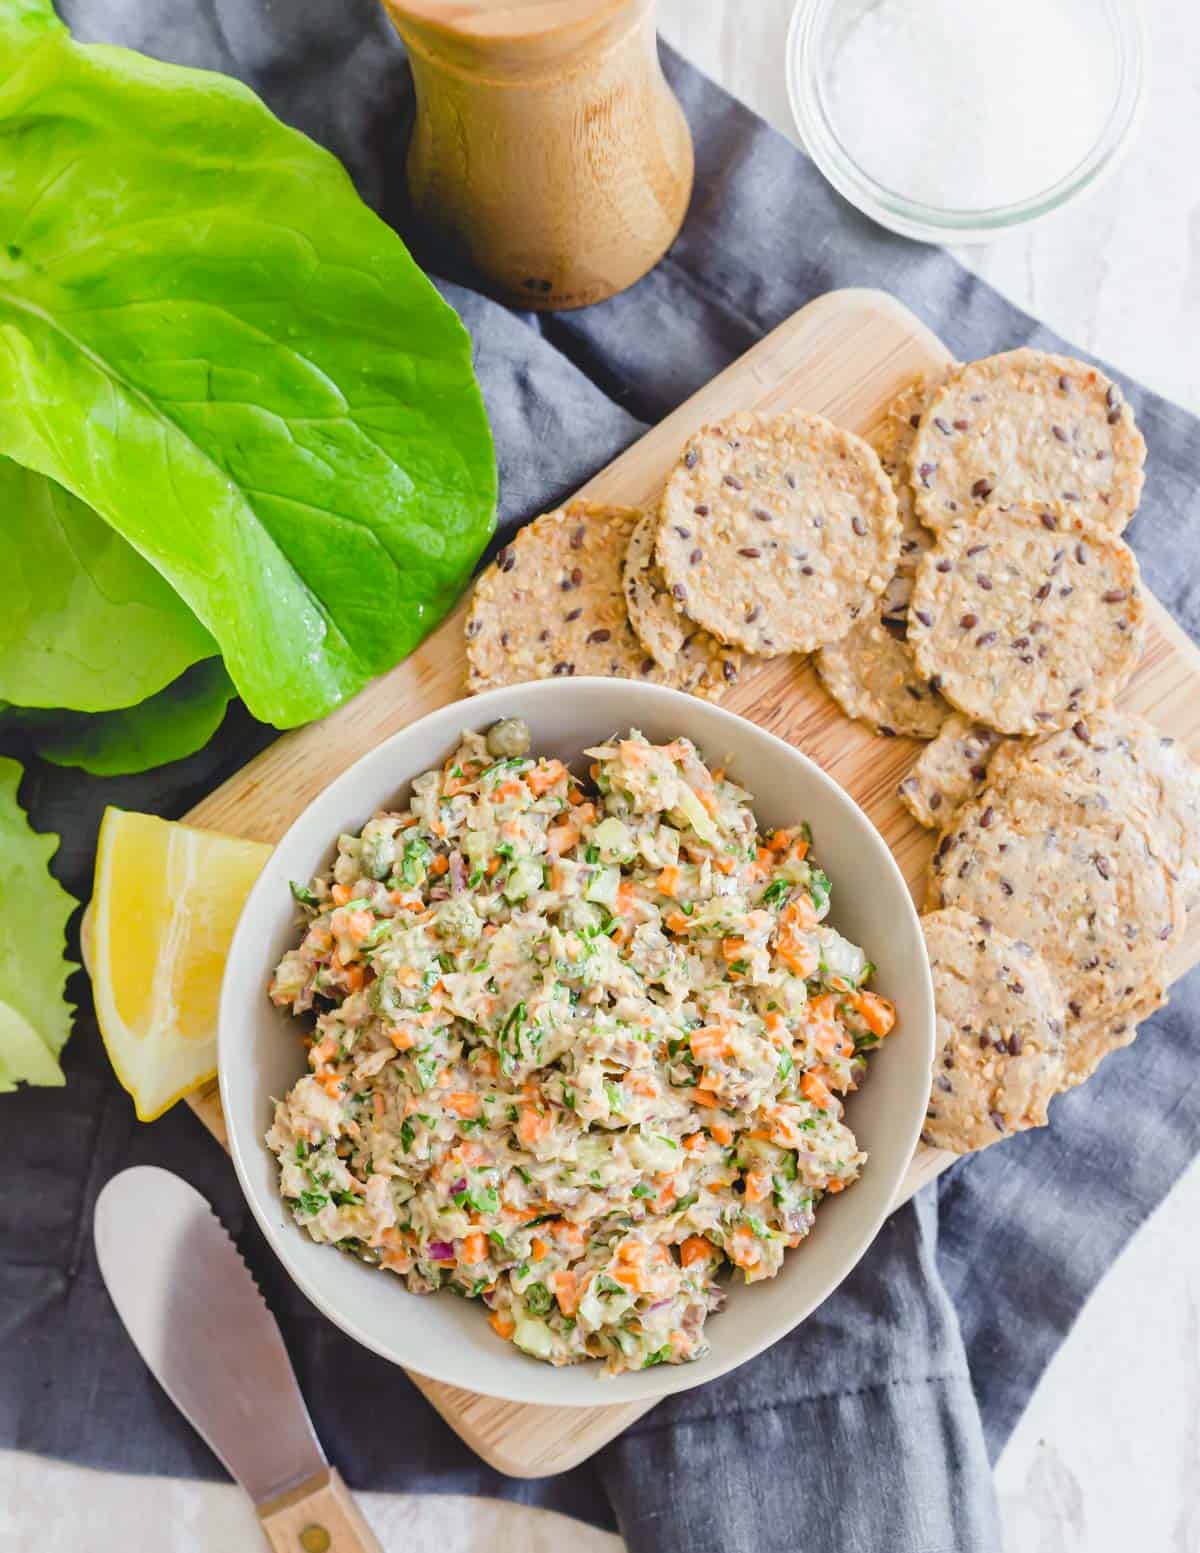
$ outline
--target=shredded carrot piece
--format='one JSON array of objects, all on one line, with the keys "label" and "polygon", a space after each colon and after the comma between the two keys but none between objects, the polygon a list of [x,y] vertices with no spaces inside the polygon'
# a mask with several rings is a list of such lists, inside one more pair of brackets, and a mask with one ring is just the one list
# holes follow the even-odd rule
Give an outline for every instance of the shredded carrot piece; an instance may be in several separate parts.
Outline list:
[{"label": "shredded carrot piece", "polygon": [[575,824],[565,820],[550,828],[546,835],[547,851],[551,857],[558,857],[576,846],[581,837],[581,832]]},{"label": "shredded carrot piece", "polygon": [[748,1227],[739,1226],[730,1237],[726,1252],[736,1265],[748,1270],[758,1265],[762,1259],[762,1247],[754,1233]]},{"label": "shredded carrot piece", "polygon": [[525,774],[525,780],[532,792],[537,796],[541,796],[565,774],[566,769],[561,760],[554,759],[541,762]]},{"label": "shredded carrot piece", "polygon": [[720,1024],[698,1028],[690,1032],[688,1038],[689,1047],[696,1060],[703,1065],[719,1059],[727,1054],[730,1048],[729,1030]]},{"label": "shredded carrot piece", "polygon": [[551,1126],[551,1119],[547,1114],[541,1113],[531,1107],[526,1107],[521,1110],[518,1125],[518,1137],[522,1144],[528,1147],[532,1147],[547,1134]]},{"label": "shredded carrot piece", "polygon": [[714,1254],[714,1249],[709,1241],[700,1235],[690,1235],[682,1242],[680,1248],[680,1257],[682,1265],[686,1267],[700,1260],[708,1260]]},{"label": "shredded carrot piece", "polygon": [[770,1194],[771,1185],[770,1178],[764,1171],[751,1171],[745,1177],[745,1198],[747,1202],[760,1202],[765,1200]]},{"label": "shredded carrot piece", "polygon": [[568,1269],[560,1269],[554,1273],[552,1280],[553,1288],[561,1310],[568,1317],[574,1315],[578,1307],[579,1295],[577,1279],[575,1273]]},{"label": "shredded carrot piece", "polygon": [[585,1227],[573,1221],[560,1218],[550,1223],[548,1227],[558,1239],[564,1242],[568,1247],[581,1250],[585,1241]]},{"label": "shredded carrot piece", "polygon": [[872,1033],[882,1038],[888,1034],[894,1026],[896,1017],[894,1005],[888,1000],[877,994],[870,992],[859,992],[851,1000],[851,1005],[859,1015]]},{"label": "shredded carrot piece", "polygon": [[657,888],[659,892],[669,897],[674,897],[679,887],[681,875],[677,865],[667,865],[661,871],[657,880]]}]

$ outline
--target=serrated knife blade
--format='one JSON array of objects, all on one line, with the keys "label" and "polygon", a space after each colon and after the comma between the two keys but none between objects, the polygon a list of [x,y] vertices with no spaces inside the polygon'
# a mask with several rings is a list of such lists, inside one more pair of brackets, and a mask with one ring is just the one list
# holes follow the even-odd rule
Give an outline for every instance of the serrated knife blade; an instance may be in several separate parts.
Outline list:
[{"label": "serrated knife blade", "polygon": [[237,1248],[202,1194],[164,1168],[141,1166],[121,1171],[99,1192],[94,1215],[94,1236],[101,1273],[125,1329],[159,1383],[257,1505],[268,1537],[277,1547],[331,1553],[378,1547],[318,1441],[278,1327]]}]

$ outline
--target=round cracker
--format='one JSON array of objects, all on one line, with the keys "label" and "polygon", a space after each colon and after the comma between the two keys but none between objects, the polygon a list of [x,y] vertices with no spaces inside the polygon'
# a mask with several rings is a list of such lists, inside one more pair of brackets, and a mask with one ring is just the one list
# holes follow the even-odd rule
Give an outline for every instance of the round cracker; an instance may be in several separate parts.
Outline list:
[{"label": "round cracker", "polygon": [[1180,883],[1188,909],[1200,904],[1200,767],[1193,763],[1175,740],[1164,735],[1146,721],[1130,714],[1112,710],[1093,712],[1067,728],[1030,741],[1014,742],[998,750],[988,770],[989,781],[1002,786],[1016,771],[1031,766],[1069,775],[1104,788],[1138,813],[1146,823],[1161,858]]},{"label": "round cracker", "polygon": [[922,1136],[931,1145],[961,1153],[980,1149],[1012,1133],[1047,1124],[1049,1101],[1061,1086],[1064,1069],[1065,1012],[1061,992],[1045,961],[1027,942],[1013,938],[966,912],[950,908],[921,918],[932,972],[938,1036],[929,1105]]},{"label": "round cracker", "polygon": [[501,552],[477,581],[465,629],[469,690],[473,692],[553,676],[596,675],[666,682],[665,675],[637,638],[626,610],[620,567],[629,538],[642,515],[639,510],[578,500],[529,522]]},{"label": "round cracker", "polygon": [[997,745],[1005,742],[1002,735],[953,712],[945,720],[937,736],[923,751],[897,790],[902,803],[921,825],[935,829],[948,824],[958,806],[980,791],[989,779],[991,757]]},{"label": "round cracker", "polygon": [[1171,873],[1156,854],[1145,824],[1110,800],[1100,788],[1043,770],[1020,771],[1002,790],[991,786],[960,810],[940,840],[932,861],[926,909],[957,907],[981,917],[1000,930],[1031,944],[1043,957],[1063,989],[1070,1022],[1117,1018],[1163,986],[1167,955],[1184,930],[1182,895]]},{"label": "round cracker", "polygon": [[728,648],[672,607],[663,576],[654,559],[657,514],[644,514],[634,529],[627,546],[621,574],[627,610],[635,632],[648,653],[653,657],[670,685],[716,701],[738,680],[742,659],[738,651]]},{"label": "round cracker", "polygon": [[895,570],[899,540],[895,493],[869,444],[818,416],[792,412],[771,418],[741,413],[692,437],[666,484],[661,506],[655,554],[676,606],[722,641],[764,656],[810,651],[839,637],[873,604]]},{"label": "round cracker", "polygon": [[906,385],[889,405],[883,420],[866,439],[876,452],[896,494],[897,512],[901,527],[896,568],[882,595],[881,612],[884,619],[899,622],[905,621],[914,576],[921,557],[933,542],[933,534],[918,519],[909,470],[909,453],[923,412],[931,396],[946,381],[952,369],[948,367],[942,371],[929,374],[919,374]]},{"label": "round cracker", "polygon": [[1069,1030],[1061,1088],[1065,1089],[1078,1086],[1089,1078],[1108,1054],[1132,1044],[1136,1038],[1140,1022],[1167,1002],[1165,989],[1160,986],[1147,988],[1145,996],[1131,1009],[1119,1015],[1076,1022]]},{"label": "round cracker", "polygon": [[909,611],[908,635],[918,670],[967,716],[1007,734],[1036,733],[1064,726],[1091,709],[1109,702],[1129,680],[1141,651],[1144,611],[1137,560],[1123,540],[1062,510],[985,508],[973,524],[957,524],[943,531],[919,567]]},{"label": "round cracker", "polygon": [[1144,479],[1145,443],[1119,387],[1096,368],[1070,358],[1023,348],[972,363],[959,370],[928,401],[910,451],[910,468],[919,517],[934,530],[971,516],[985,504],[1063,502],[1079,515],[1119,534],[1138,507]]},{"label": "round cracker", "polygon": [[826,689],[850,717],[868,723],[878,734],[934,740],[951,709],[917,672],[907,643],[885,625],[877,608],[858,622],[839,640],[820,649],[815,658],[817,671]]}]

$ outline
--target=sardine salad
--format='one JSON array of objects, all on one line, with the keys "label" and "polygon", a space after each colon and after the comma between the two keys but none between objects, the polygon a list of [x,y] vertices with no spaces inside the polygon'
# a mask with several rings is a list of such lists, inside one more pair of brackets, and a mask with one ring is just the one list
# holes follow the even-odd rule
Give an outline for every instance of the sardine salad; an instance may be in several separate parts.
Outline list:
[{"label": "sardine salad", "polygon": [[854,1182],[866,1159],[843,1120],[842,1098],[864,1076],[865,1054],[893,1029],[892,1004],[865,988],[874,970],[864,953],[827,924],[831,882],[813,860],[807,825],[758,833],[750,793],[707,765],[687,738],[655,746],[635,731],[589,750],[588,780],[578,780],[559,759],[532,757],[525,725],[511,720],[464,739],[445,764],[416,778],[407,807],[375,814],[359,835],[341,835],[332,873],[292,887],[308,923],[299,947],[284,954],[269,988],[273,1002],[311,1019],[307,1072],[278,1104],[267,1142],[279,1160],[283,1198],[309,1235],[399,1275],[414,1293],[447,1288],[484,1303],[498,1336],[553,1365],[602,1358],[612,1372],[696,1359],[707,1352],[706,1317],[721,1306],[729,1268],[750,1283],[773,1276],[810,1230],[819,1200]]}]

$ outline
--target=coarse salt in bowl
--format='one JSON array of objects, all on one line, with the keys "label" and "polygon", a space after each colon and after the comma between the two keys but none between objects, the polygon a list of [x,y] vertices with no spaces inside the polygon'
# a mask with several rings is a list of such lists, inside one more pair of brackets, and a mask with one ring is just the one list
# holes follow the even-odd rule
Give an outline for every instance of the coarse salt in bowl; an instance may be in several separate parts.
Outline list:
[{"label": "coarse salt in bowl", "polygon": [[[230,1150],[241,1187],[264,1234],[299,1288],[338,1326],[379,1355],[433,1379],[513,1402],[577,1406],[650,1401],[713,1379],[782,1337],[836,1287],[866,1251],[890,1208],[916,1147],[928,1096],[934,1039],[933,989],[919,921],[898,866],[870,820],[830,777],[799,751],[742,717],[673,689],[623,680],[578,678],[568,685],[553,679],[496,690],[440,709],[386,740],[345,771],[301,813],[269,858],[243,908],[227,961],[218,1020],[218,1069]],[[833,882],[831,923],[868,950],[878,970],[873,984],[897,1005],[897,1028],[870,1060],[868,1076],[847,1102],[847,1121],[870,1158],[853,1187],[820,1204],[812,1233],[787,1256],[778,1277],[749,1286],[734,1282],[726,1307],[705,1328],[712,1350],[694,1364],[654,1366],[601,1381],[599,1363],[556,1368],[528,1357],[495,1336],[478,1301],[408,1293],[398,1278],[308,1238],[280,1197],[277,1162],[263,1141],[278,1098],[308,1067],[295,1018],[271,1004],[265,988],[279,958],[296,940],[296,917],[288,885],[325,867],[340,831],[356,832],[377,808],[393,804],[412,778],[439,763],[455,748],[465,727],[482,730],[504,717],[520,717],[530,725],[533,753],[559,756],[579,769],[583,749],[632,726],[660,744],[684,734],[749,788],[760,825],[811,822],[815,852]]]},{"label": "coarse salt in bowl", "polygon": [[1137,0],[876,0],[798,0],[787,48],[788,86],[804,145],[833,186],[867,215],[896,232],[930,241],[983,241],[1047,216],[1098,183],[1133,137],[1142,96],[1145,47]]}]

